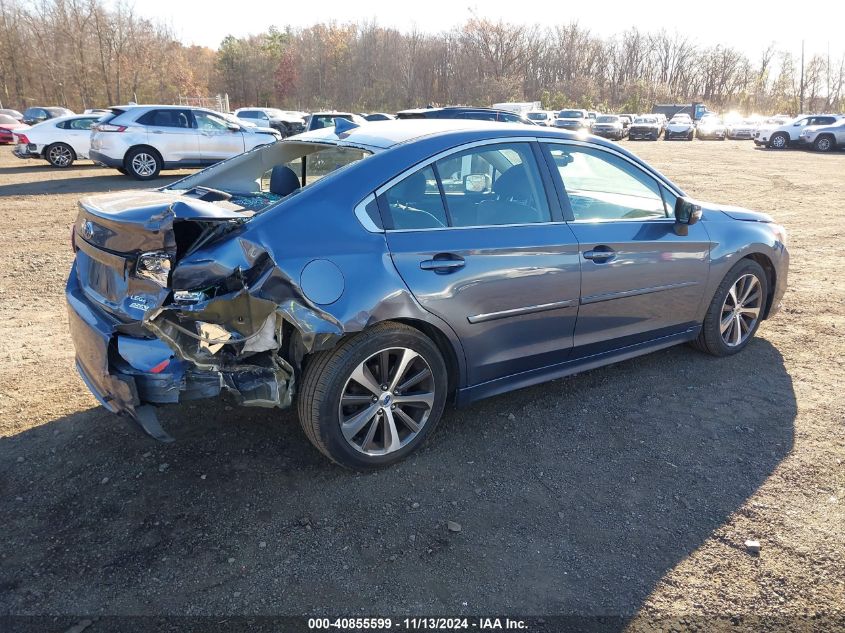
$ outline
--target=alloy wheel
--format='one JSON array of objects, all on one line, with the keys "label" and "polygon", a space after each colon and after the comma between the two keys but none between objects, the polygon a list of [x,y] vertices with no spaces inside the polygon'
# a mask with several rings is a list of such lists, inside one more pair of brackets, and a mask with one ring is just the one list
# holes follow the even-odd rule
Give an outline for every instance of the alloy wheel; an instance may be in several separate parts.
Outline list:
[{"label": "alloy wheel", "polygon": [[741,345],[749,336],[758,321],[762,304],[761,284],[756,276],[752,274],[745,274],[738,278],[731,287],[724,301],[721,312],[720,330],[723,341],[729,347],[735,347]]},{"label": "alloy wheel", "polygon": [[48,159],[50,163],[58,167],[66,167],[71,163],[73,158],[71,150],[67,146],[58,145],[50,148],[48,152]]},{"label": "alloy wheel", "polygon": [[831,150],[831,140],[827,137],[820,137],[816,142],[816,149],[823,152]]},{"label": "alloy wheel", "polygon": [[352,447],[362,453],[373,456],[390,454],[403,448],[419,434],[429,419],[435,399],[435,383],[431,368],[423,356],[408,348],[396,347],[376,352],[357,366],[344,386],[338,408],[339,423],[343,436]]},{"label": "alloy wheel", "polygon": [[771,140],[771,146],[777,149],[783,149],[786,145],[786,140],[783,135],[775,135]]},{"label": "alloy wheel", "polygon": [[145,152],[138,152],[132,159],[131,165],[134,172],[138,175],[144,177],[152,176],[156,170],[156,158],[153,156]]}]

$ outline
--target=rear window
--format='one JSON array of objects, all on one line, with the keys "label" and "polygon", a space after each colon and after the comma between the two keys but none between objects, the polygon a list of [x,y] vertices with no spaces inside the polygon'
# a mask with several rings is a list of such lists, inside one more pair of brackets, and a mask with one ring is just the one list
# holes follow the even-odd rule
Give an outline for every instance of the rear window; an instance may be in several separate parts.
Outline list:
[{"label": "rear window", "polygon": [[[303,178],[303,158],[299,158],[284,164],[292,170],[298,177],[303,187],[307,187],[328,175],[342,170],[370,156],[369,152],[356,148],[336,146],[330,146],[308,155],[304,157],[305,165],[305,172]],[[268,170],[262,178],[262,192],[270,192],[270,180],[272,170]]]},{"label": "rear window", "polygon": [[564,110],[559,113],[559,118],[584,118],[584,112],[577,110]]}]

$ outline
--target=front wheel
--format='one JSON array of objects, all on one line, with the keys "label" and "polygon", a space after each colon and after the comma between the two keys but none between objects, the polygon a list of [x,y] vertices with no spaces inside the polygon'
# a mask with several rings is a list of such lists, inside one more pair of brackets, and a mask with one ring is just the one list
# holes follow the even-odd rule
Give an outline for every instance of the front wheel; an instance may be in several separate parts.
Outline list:
[{"label": "front wheel", "polygon": [[163,165],[160,157],[156,152],[148,148],[141,147],[131,150],[127,155],[125,161],[125,168],[130,176],[138,180],[144,181],[153,179],[158,176]]},{"label": "front wheel", "polygon": [[774,149],[784,149],[788,146],[789,142],[789,137],[784,133],[775,133],[771,138],[769,142],[769,146]]},{"label": "front wheel", "polygon": [[59,168],[66,168],[72,165],[76,157],[74,151],[69,145],[60,142],[52,144],[45,149],[45,157],[52,166]]},{"label": "front wheel", "polygon": [[729,271],[717,289],[706,314],[700,334],[693,344],[697,349],[715,356],[726,356],[738,353],[747,345],[759,326],[765,308],[768,289],[767,277],[761,266],[753,260],[743,259]]},{"label": "front wheel", "polygon": [[422,445],[437,425],[444,409],[448,387],[446,366],[438,347],[421,332],[404,324],[385,322],[350,338],[331,350],[317,353],[307,358],[298,399],[299,420],[308,439],[325,455],[340,465],[357,470],[368,470],[390,465],[403,459]]}]

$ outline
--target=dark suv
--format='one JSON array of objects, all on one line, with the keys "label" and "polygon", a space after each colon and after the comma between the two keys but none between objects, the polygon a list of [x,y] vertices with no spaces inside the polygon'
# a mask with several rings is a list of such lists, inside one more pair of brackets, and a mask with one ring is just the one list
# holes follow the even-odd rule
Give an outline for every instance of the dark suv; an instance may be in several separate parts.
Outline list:
[{"label": "dark suv", "polygon": [[512,112],[490,108],[460,107],[443,107],[439,108],[428,108],[404,110],[397,113],[398,119],[419,119],[423,118],[438,119],[467,119],[504,122],[523,123],[535,125],[533,121]]}]

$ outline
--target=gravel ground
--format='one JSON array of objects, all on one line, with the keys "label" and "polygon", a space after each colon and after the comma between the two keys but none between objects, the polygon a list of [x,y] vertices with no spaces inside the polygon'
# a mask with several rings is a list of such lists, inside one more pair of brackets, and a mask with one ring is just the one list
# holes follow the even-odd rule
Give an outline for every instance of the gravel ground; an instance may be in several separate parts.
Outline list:
[{"label": "gravel ground", "polygon": [[[221,400],[164,409],[162,421],[178,442],[161,446],[97,406],[73,370],[62,288],[71,260],[69,232],[80,194],[142,186],[116,173],[82,162],[64,171],[16,158],[0,146],[0,393],[0,615],[234,615],[238,614],[441,615],[496,613],[622,615],[629,630],[654,630],[726,615],[754,630],[776,629],[845,614],[845,398],[842,393],[845,310],[841,237],[845,230],[845,155],[757,150],[750,142],[625,143],[696,197],[768,211],[788,228],[792,265],[784,308],[739,357],[715,360],[684,346],[492,399],[463,410],[449,410],[431,442],[411,460],[385,471],[360,476],[333,466],[306,442],[292,412],[238,409]],[[747,538],[761,541],[759,555],[746,551]]]}]

